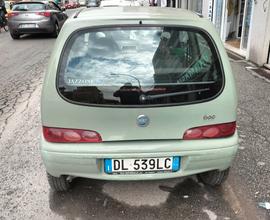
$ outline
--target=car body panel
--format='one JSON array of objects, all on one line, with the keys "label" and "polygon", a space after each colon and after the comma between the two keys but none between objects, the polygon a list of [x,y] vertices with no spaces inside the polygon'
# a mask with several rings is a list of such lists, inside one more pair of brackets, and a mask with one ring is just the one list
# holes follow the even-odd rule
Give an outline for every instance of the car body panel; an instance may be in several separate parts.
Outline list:
[{"label": "car body panel", "polygon": [[[28,22],[37,21],[44,20],[44,19],[44,16],[42,16],[36,13],[43,12],[41,11],[37,11],[33,12],[18,12],[18,15],[13,17],[12,19],[9,19],[14,22],[17,21],[24,21]],[[50,20],[47,18],[45,18],[46,20]]]},{"label": "car body panel", "polygon": [[[49,72],[54,74],[48,74],[45,80],[46,94],[43,91],[42,102],[47,104],[42,106],[42,122],[44,126],[55,127],[86,129],[97,131],[101,134],[103,141],[129,140],[152,139],[177,139],[182,138],[185,131],[190,128],[204,125],[231,122],[236,120],[236,113],[237,99],[232,97],[236,97],[236,92],[229,62],[223,45],[212,25],[205,21],[181,21],[182,26],[195,27],[204,29],[207,28],[216,43],[221,57],[225,57],[222,61],[226,78],[225,86],[223,92],[216,98],[210,101],[196,104],[165,107],[143,108],[119,108],[91,107],[73,104],[60,97],[56,90],[55,85],[57,66],[56,61],[60,59],[61,51],[68,36],[77,29],[84,28],[92,25],[96,27],[100,24],[107,25],[137,25],[140,17],[136,19],[120,20],[97,20],[85,19],[82,15],[80,21],[76,23],[76,28],[71,25],[65,26],[74,28],[63,28],[60,38],[62,40],[57,40],[56,47],[52,55],[52,60],[49,66]],[[180,22],[176,20],[152,20],[143,20],[143,24],[154,25],[179,25]],[[147,115],[150,119],[150,123],[148,127],[142,128],[137,127],[136,120],[139,115]],[[215,115],[215,120],[205,120],[204,115]],[[83,120],[79,120],[73,115],[78,112]],[[178,117],[188,112],[189,117]],[[62,117],[66,117],[70,120],[57,120]],[[118,129],[114,129],[116,120]],[[151,132],[155,128],[155,134]],[[65,109],[64,112],[58,110]],[[68,23],[74,22],[69,20]],[[163,131],[171,131],[168,133]]]},{"label": "car body panel", "polygon": [[[43,33],[52,33],[54,30],[54,26],[52,25],[50,20],[39,20],[41,21],[31,22],[27,21],[13,22],[14,21],[9,22],[9,25],[10,31],[15,32],[19,34],[26,34]],[[36,25],[36,27],[22,28],[22,24],[23,26],[25,24],[32,24]]]},{"label": "car body panel", "polygon": [[[213,142],[208,140],[192,141],[183,141],[179,140],[165,141],[152,141],[142,142],[138,141],[130,142],[119,142],[96,144],[58,144],[55,148],[55,144],[49,143],[42,138],[42,157],[48,172],[54,176],[67,175],[84,177],[97,179],[118,180],[131,180],[154,179],[174,178],[203,172],[214,169],[225,170],[230,166],[238,147],[238,139],[236,135],[227,139],[215,140]],[[181,156],[181,161],[180,170],[176,172],[148,174],[110,175],[104,172],[104,158],[150,158],[166,157],[169,156]]]},{"label": "car body panel", "polygon": [[[231,122],[236,121],[237,97],[233,75],[227,55],[222,42],[213,25],[208,21],[191,12],[183,10],[140,7],[119,7],[113,8],[85,9],[74,19],[70,19],[65,23],[53,50],[43,87],[41,104],[42,126],[91,130],[97,131],[102,137],[103,143],[93,144],[53,144],[42,139],[41,143],[43,159],[48,172],[53,175],[58,176],[62,174],[105,179],[139,179],[168,178],[192,174],[215,169],[223,170],[229,167],[238,146],[237,133],[232,137],[213,140],[200,140],[182,141],[184,133],[187,129],[199,126]],[[139,107],[135,108],[119,107],[88,106],[75,104],[64,100],[58,93],[56,87],[56,74],[62,49],[70,35],[78,30],[91,27],[122,26],[138,25],[140,24],[154,26],[171,26],[192,27],[203,30],[211,37],[220,56],[225,78],[224,87],[220,95],[209,101],[194,104],[156,107]],[[181,170],[175,173],[167,174],[136,175],[127,177],[113,177],[102,172],[102,158],[108,157],[123,158],[166,156],[182,156],[188,160],[183,160],[183,168],[190,166],[185,172]],[[139,115],[146,115],[151,119],[148,127],[138,127],[136,120]],[[203,158],[196,165],[195,158]],[[99,164],[96,168],[90,167]]]}]

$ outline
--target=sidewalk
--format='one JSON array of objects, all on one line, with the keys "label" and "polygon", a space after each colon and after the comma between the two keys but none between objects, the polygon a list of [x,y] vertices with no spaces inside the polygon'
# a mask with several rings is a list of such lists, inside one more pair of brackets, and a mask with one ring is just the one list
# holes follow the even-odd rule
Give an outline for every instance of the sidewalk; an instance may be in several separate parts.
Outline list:
[{"label": "sidewalk", "polygon": [[270,81],[270,69],[269,69],[264,66],[261,67],[247,60],[245,60],[245,58],[237,54],[232,52],[232,51],[227,50],[227,53],[230,59],[235,62],[247,63],[246,69],[254,75],[259,76],[257,77],[263,78]]}]

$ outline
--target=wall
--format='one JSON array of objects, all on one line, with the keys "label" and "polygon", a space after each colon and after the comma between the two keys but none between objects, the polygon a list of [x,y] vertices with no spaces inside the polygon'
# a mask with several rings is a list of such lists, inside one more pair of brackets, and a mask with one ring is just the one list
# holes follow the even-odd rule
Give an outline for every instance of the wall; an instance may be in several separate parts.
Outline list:
[{"label": "wall", "polygon": [[252,21],[251,19],[250,39],[247,54],[247,59],[261,66],[267,62],[268,49],[269,45],[270,37],[270,0],[254,0]]},{"label": "wall", "polygon": [[209,13],[212,11],[209,9],[209,0],[203,0],[203,4],[202,8],[203,6],[202,11],[202,15],[206,18],[207,18],[211,17]]},{"label": "wall", "polygon": [[188,0],[179,0],[178,7],[183,9],[187,9],[188,4],[187,1]]}]

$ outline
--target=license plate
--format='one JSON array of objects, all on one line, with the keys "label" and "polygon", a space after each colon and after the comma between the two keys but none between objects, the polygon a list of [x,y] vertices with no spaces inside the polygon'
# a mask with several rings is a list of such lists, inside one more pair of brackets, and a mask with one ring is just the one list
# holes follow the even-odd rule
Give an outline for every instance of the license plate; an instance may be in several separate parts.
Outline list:
[{"label": "license plate", "polygon": [[22,24],[21,23],[20,28],[35,28],[38,26],[35,24]]},{"label": "license plate", "polygon": [[105,172],[109,174],[118,173],[125,173],[129,172],[131,173],[135,173],[160,172],[174,172],[179,170],[180,169],[181,157],[164,157],[162,158],[148,158],[126,159],[104,159],[104,166]]}]

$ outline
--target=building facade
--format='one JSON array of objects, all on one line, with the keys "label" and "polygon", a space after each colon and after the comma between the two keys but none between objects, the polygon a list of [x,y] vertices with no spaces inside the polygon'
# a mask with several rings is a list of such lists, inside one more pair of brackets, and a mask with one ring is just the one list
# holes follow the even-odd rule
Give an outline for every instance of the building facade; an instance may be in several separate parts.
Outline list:
[{"label": "building facade", "polygon": [[225,45],[227,49],[232,51],[261,66],[264,65],[270,68],[270,0],[176,0],[175,7],[183,8],[200,13],[205,17],[212,21]]}]

